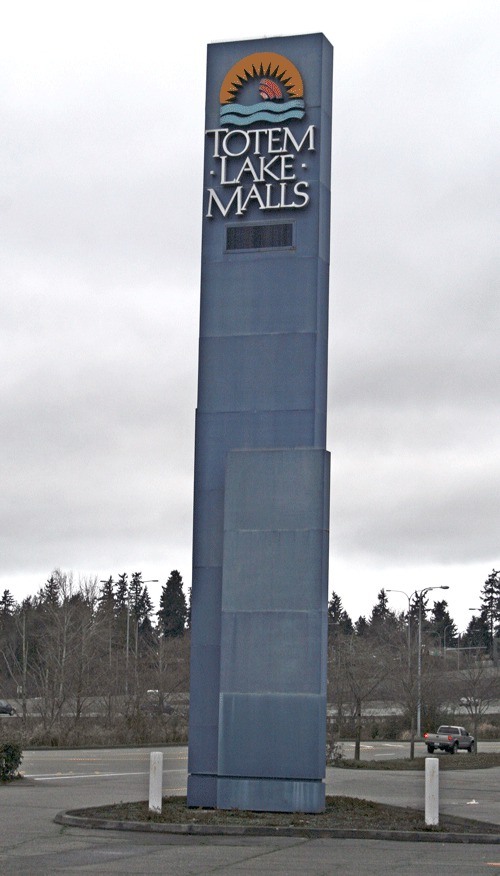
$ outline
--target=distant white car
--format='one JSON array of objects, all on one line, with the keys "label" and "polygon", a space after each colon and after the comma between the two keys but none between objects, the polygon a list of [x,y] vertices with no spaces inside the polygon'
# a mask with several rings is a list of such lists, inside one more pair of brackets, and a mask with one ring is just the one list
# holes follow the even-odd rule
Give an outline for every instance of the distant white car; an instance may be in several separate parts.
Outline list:
[{"label": "distant white car", "polygon": [[4,714],[11,715],[15,714],[16,712],[15,708],[9,703],[5,700],[0,700],[0,714]]}]

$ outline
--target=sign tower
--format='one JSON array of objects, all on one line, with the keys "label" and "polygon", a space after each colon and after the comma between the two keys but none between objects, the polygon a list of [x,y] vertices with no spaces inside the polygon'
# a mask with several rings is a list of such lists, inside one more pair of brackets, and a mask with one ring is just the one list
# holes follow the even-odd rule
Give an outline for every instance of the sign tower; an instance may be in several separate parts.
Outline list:
[{"label": "sign tower", "polygon": [[326,440],[331,130],[333,49],[322,33],[281,38],[214,44],[208,47],[198,393],[195,454],[188,805],[270,811],[321,811],[324,807],[329,497],[329,457]]}]

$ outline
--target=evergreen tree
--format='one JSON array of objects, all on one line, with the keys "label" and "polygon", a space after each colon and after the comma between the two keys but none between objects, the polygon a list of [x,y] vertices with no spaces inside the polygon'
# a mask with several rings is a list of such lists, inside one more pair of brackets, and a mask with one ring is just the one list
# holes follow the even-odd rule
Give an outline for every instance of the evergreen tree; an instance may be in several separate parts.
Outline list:
[{"label": "evergreen tree", "polygon": [[15,611],[16,605],[14,598],[10,591],[7,588],[3,593],[3,594],[0,600],[0,620],[6,621],[13,616]]},{"label": "evergreen tree", "polygon": [[60,603],[61,592],[60,579],[56,572],[53,572],[42,589],[41,594],[41,600],[45,606],[53,607],[57,607]]},{"label": "evergreen tree", "polygon": [[487,579],[481,592],[481,606],[488,628],[488,640],[487,645],[490,652],[493,647],[493,638],[500,633],[500,571],[493,569]]},{"label": "evergreen tree", "polygon": [[141,599],[143,588],[142,575],[141,571],[132,573],[129,589],[130,607],[131,615],[138,621],[140,620],[141,606]]},{"label": "evergreen tree", "polygon": [[490,641],[489,626],[488,622],[487,611],[483,610],[479,615],[473,615],[469,622],[467,629],[461,638],[461,647],[471,649],[481,649],[485,651],[488,649]]},{"label": "evergreen tree", "polygon": [[354,624],[356,635],[360,636],[364,636],[368,632],[369,628],[368,622],[364,616],[360,616]]},{"label": "evergreen tree", "polygon": [[346,634],[352,634],[354,628],[348,613],[344,610],[340,596],[333,591],[328,606],[328,627],[330,633],[340,632]]},{"label": "evergreen tree", "polygon": [[153,604],[149,595],[147,585],[145,585],[141,593],[137,607],[137,614],[139,626],[139,632],[143,638],[151,638],[153,630],[150,618],[153,611]]},{"label": "evergreen tree", "polygon": [[182,577],[177,570],[172,570],[166,585],[162,586],[162,591],[160,599],[160,608],[157,613],[158,619],[158,625],[160,634],[166,637],[182,635],[185,630],[188,612],[186,600],[183,589],[183,582]]},{"label": "evergreen tree", "polygon": [[431,636],[435,639],[437,644],[444,647],[448,646],[453,648],[457,643],[458,630],[455,623],[449,613],[447,600],[439,600],[433,604],[431,617],[428,623],[428,629]]},{"label": "evergreen tree", "polygon": [[377,602],[372,610],[371,617],[372,621],[374,619],[380,618],[384,619],[387,615],[391,613],[388,604],[388,595],[383,587],[379,592],[377,596]]},{"label": "evergreen tree", "polygon": [[99,595],[96,616],[96,622],[103,632],[103,640],[106,646],[108,667],[111,669],[113,661],[113,651],[115,640],[116,606],[113,579],[111,575],[106,581],[101,581],[102,586]]},{"label": "evergreen tree", "polygon": [[115,593],[114,597],[115,605],[116,632],[117,640],[121,645],[126,645],[130,637],[130,619],[129,588],[128,577],[127,573],[120,573],[115,588]]},{"label": "evergreen tree", "polygon": [[141,572],[133,572],[131,578],[128,594],[129,603],[128,604],[128,633],[127,640],[129,644],[133,640],[133,649],[135,653],[136,669],[137,672],[137,662],[139,649],[140,627],[141,620],[143,584]]},{"label": "evergreen tree", "polygon": [[118,577],[116,588],[115,598],[116,610],[118,614],[127,609],[128,603],[128,593],[129,595],[128,578],[127,573],[121,573]]},{"label": "evergreen tree", "polygon": [[[14,631],[15,619],[14,621],[15,612],[17,607],[14,598],[9,590],[5,589],[0,600],[0,654],[2,650],[2,643],[1,638],[2,634],[7,635],[10,631]],[[0,670],[0,680],[1,678],[1,668]]]},{"label": "evergreen tree", "polygon": [[100,590],[97,602],[98,602],[98,614],[103,615],[114,614],[115,600],[113,579],[110,575],[110,578],[102,582],[102,586]]},{"label": "evergreen tree", "polygon": [[379,633],[390,625],[395,628],[397,624],[397,617],[395,613],[389,609],[388,602],[388,596],[383,587],[379,592],[377,598],[377,602],[373,608],[369,620],[370,630],[375,633]]},{"label": "evergreen tree", "polygon": [[409,615],[409,620],[411,624],[411,627],[417,629],[418,627],[420,611],[421,611],[422,629],[425,629],[426,621],[426,617],[428,610],[428,606],[429,596],[421,592],[417,592],[413,594],[412,593],[413,599],[410,606]]}]

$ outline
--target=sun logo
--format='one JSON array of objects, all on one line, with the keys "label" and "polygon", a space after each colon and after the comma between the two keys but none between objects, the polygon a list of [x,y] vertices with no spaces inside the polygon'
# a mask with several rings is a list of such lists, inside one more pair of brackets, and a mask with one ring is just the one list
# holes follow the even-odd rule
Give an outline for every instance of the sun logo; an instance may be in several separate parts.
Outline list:
[{"label": "sun logo", "polygon": [[224,78],[220,91],[220,117],[221,125],[233,124],[239,127],[265,121],[280,124],[295,119],[301,119],[305,116],[304,89],[302,77],[296,66],[286,57],[273,52],[257,52],[245,57],[232,66]]}]

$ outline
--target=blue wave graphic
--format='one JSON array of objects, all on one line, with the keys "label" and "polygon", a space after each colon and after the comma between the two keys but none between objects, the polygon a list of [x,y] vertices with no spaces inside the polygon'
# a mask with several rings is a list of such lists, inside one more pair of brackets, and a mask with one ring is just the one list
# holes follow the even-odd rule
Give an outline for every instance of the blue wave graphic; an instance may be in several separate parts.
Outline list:
[{"label": "blue wave graphic", "polygon": [[290,108],[295,108],[304,109],[304,101],[301,99],[292,99],[284,103],[272,102],[266,102],[262,101],[256,104],[250,105],[243,105],[232,102],[221,106],[221,118],[226,112],[236,111],[242,115],[247,115],[258,112],[264,107],[271,113],[279,113]]},{"label": "blue wave graphic", "polygon": [[259,113],[244,119],[237,115],[231,116],[228,115],[221,119],[221,123],[225,123],[238,124],[242,126],[249,125],[254,122],[266,121],[267,122],[281,122],[293,119],[302,119],[304,116],[304,111],[291,111],[288,113],[278,116],[265,113]]},{"label": "blue wave graphic", "polygon": [[294,99],[283,103],[262,102],[249,106],[233,103],[221,106],[220,113],[220,118],[221,124],[227,123],[236,124],[243,126],[262,121],[273,122],[282,122],[291,119],[301,119],[305,116],[304,101],[301,99]]}]

